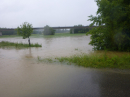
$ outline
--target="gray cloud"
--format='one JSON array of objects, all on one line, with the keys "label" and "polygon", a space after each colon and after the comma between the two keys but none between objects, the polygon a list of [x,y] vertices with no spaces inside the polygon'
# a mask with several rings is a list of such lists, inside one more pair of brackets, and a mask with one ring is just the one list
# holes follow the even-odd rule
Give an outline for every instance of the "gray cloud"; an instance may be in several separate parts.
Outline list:
[{"label": "gray cloud", "polygon": [[14,27],[14,28],[18,26],[24,22],[27,22],[32,23],[33,27],[42,27],[46,25],[55,26],[71,26],[80,24],[84,25],[88,25],[91,23],[88,21],[88,16],[92,14],[95,15],[96,15],[97,7],[96,2],[93,1],[95,0],[1,0],[0,7],[0,13],[1,17],[0,20],[0,27]]}]

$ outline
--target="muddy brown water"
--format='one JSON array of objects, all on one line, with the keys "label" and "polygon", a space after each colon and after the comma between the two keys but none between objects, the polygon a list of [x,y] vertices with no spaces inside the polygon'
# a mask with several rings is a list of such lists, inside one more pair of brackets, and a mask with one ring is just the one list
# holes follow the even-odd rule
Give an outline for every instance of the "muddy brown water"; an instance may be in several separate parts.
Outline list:
[{"label": "muddy brown water", "polygon": [[[90,40],[90,36],[76,36],[74,37],[70,37],[48,38],[31,38],[31,42],[33,43],[37,43],[42,44],[42,48],[30,48],[26,49],[4,48],[0,48],[0,97],[129,97],[130,93],[130,72],[128,71],[122,70],[102,69],[98,69],[86,68],[73,65],[68,65],[64,63],[57,63],[59,62],[51,63],[43,62],[38,62],[37,58],[38,56],[42,58],[53,58],[63,56],[70,56],[75,54],[88,53],[92,51],[92,47],[88,44]],[[0,42],[1,41],[20,42],[27,43],[27,39],[15,38],[0,38]]]}]

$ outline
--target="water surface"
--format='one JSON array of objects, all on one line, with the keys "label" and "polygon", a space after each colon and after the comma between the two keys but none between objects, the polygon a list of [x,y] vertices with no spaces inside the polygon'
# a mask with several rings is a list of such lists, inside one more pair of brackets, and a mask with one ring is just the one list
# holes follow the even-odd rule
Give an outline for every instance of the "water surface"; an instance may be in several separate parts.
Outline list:
[{"label": "water surface", "polygon": [[[38,56],[44,58],[52,57],[53,58],[63,56],[70,56],[75,54],[88,53],[92,51],[92,47],[88,44],[90,40],[90,36],[74,36],[76,37],[72,37],[50,38],[31,38],[31,42],[33,43],[37,43],[42,44],[42,48],[32,48],[20,49],[8,48],[0,49],[0,97],[129,97],[130,92],[130,72],[128,71],[122,70],[98,69],[94,69],[81,67],[73,65],[66,65],[65,63],[61,63],[55,62],[56,63],[39,62],[37,59]],[[27,39],[15,38],[0,38],[0,42],[1,41],[20,42],[27,43]]]}]

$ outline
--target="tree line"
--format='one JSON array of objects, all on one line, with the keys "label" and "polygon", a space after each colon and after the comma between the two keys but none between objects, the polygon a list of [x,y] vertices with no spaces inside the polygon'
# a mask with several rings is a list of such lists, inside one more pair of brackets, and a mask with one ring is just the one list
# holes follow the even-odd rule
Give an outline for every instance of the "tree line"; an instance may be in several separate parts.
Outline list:
[{"label": "tree line", "polygon": [[[90,28],[73,28],[75,29],[70,29],[70,34],[73,34],[73,30],[75,35],[77,33],[86,33],[90,30],[92,29]],[[74,25],[74,27],[82,27],[84,25]]]},{"label": "tree line", "polygon": [[[2,32],[2,35],[17,35],[17,31],[15,30],[6,30],[4,31],[0,31],[1,32]],[[33,30],[32,34],[42,34],[43,32],[44,31],[37,30]],[[0,28],[1,29],[8,29],[6,28]]]},{"label": "tree line", "polygon": [[63,33],[70,32],[70,30],[66,29],[57,29],[56,28],[55,33]]},{"label": "tree line", "polygon": [[[16,35],[18,33],[14,30],[10,30],[12,31],[5,30],[7,31],[1,31],[0,32],[2,32],[2,35]],[[1,29],[8,29],[6,28],[0,28]]]}]

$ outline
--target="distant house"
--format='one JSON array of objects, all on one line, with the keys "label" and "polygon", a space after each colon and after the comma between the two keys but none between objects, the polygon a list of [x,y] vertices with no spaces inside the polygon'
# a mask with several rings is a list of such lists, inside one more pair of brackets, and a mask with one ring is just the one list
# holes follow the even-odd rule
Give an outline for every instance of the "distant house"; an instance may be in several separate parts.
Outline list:
[{"label": "distant house", "polygon": [[2,36],[2,32],[0,32],[0,36]]}]

